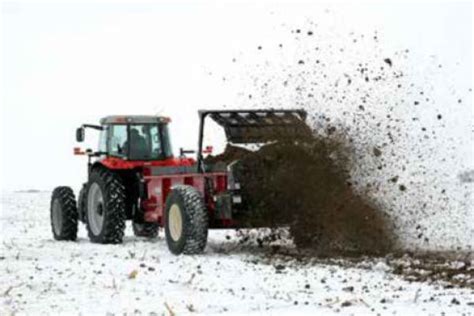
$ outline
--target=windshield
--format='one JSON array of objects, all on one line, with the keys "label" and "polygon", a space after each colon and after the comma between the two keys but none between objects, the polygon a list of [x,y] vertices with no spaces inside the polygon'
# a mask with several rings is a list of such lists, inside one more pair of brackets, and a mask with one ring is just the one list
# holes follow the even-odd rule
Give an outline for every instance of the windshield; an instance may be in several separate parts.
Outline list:
[{"label": "windshield", "polygon": [[121,125],[117,124],[108,126],[108,153],[113,156],[123,157],[132,160],[158,160],[172,157],[171,145],[170,143],[168,129],[166,124],[139,124]]}]

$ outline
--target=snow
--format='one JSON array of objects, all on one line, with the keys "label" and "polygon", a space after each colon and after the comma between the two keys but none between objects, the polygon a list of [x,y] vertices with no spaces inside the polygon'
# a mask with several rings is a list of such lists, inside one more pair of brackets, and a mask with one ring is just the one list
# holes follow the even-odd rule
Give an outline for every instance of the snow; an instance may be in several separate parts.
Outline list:
[{"label": "snow", "polygon": [[196,256],[175,256],[169,253],[162,232],[156,240],[146,240],[133,237],[130,227],[127,228],[127,237],[122,245],[98,245],[89,242],[82,224],[77,242],[59,242],[53,240],[49,222],[49,192],[10,192],[2,194],[0,218],[1,230],[0,241],[0,315],[21,314],[79,314],[195,315],[314,315],[385,314],[389,315],[470,314],[474,313],[474,291],[466,288],[447,288],[440,285],[409,282],[391,273],[389,266],[378,260],[361,269],[353,266],[317,263],[309,265],[299,265],[295,262],[268,260],[257,247],[238,245],[235,233],[227,230],[211,231],[205,254]]}]

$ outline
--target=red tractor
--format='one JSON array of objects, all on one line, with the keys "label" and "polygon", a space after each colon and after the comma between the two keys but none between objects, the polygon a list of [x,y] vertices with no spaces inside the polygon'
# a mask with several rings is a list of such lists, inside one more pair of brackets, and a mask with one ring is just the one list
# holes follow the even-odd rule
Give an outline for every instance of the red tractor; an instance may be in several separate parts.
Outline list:
[{"label": "red tractor", "polygon": [[122,243],[126,220],[132,220],[135,236],[157,237],[159,227],[164,228],[167,244],[173,254],[194,254],[202,252],[206,245],[209,228],[238,228],[242,225],[238,220],[240,212],[248,212],[242,199],[238,178],[233,173],[233,164],[207,164],[204,158],[203,141],[205,118],[210,118],[223,127],[228,143],[240,145],[270,142],[269,136],[276,130],[286,135],[294,133],[305,124],[306,114],[305,110],[219,110],[215,111],[199,111],[200,123],[196,159],[184,157],[193,152],[181,150],[180,157],[174,157],[171,148],[168,127],[170,119],[156,116],[109,116],[102,119],[100,125],[83,124],[76,132],[77,142],[84,141],[86,127],[101,131],[98,151],[75,149],[75,154],[88,155],[88,179],[80,191],[77,202],[72,189],[64,186],[55,188],[52,194],[51,207],[52,232],[56,240],[76,240],[79,219],[86,225],[90,241],[97,243]]}]

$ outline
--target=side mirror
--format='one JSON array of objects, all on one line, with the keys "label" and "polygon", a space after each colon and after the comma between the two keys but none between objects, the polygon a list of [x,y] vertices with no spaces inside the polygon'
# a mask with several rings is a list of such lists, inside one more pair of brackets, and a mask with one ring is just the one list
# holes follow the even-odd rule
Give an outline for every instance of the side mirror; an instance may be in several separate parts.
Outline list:
[{"label": "side mirror", "polygon": [[83,142],[85,137],[85,131],[83,127],[81,127],[76,129],[76,141],[79,142]]},{"label": "side mirror", "polygon": [[182,148],[180,148],[180,157],[184,158],[185,156],[186,158],[186,154],[192,154],[196,152],[193,150],[186,150]]}]

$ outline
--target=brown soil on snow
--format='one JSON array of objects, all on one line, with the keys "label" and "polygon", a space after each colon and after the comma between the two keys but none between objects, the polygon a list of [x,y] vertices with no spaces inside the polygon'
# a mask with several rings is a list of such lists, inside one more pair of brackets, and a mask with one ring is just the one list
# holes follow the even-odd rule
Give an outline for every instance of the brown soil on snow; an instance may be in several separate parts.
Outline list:
[{"label": "brown soil on snow", "polygon": [[354,190],[349,179],[350,155],[351,150],[342,137],[310,137],[289,140],[283,140],[264,146],[254,153],[228,145],[223,155],[208,158],[207,163],[222,161],[227,163],[240,159],[234,170],[241,184],[244,201],[248,202],[247,208],[251,211],[241,220],[249,226],[262,226],[274,228],[287,224],[297,247],[310,248],[324,255],[339,253],[352,255],[365,254],[382,254],[390,252],[396,240],[391,231],[389,218],[362,194]]}]

